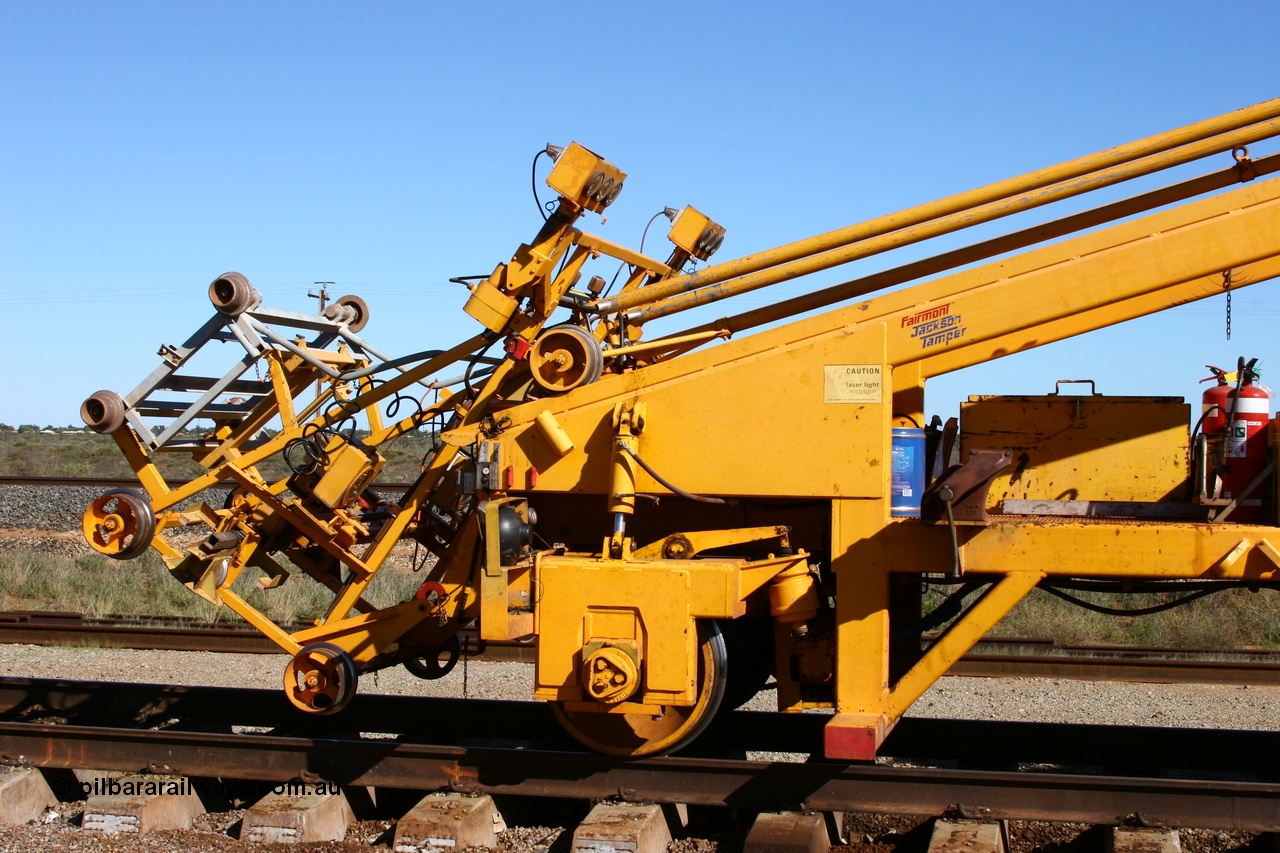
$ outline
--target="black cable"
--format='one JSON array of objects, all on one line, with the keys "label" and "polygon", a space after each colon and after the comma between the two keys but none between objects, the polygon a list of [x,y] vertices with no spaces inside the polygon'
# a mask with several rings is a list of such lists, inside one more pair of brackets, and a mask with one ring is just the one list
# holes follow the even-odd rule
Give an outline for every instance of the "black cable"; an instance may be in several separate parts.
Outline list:
[{"label": "black cable", "polygon": [[728,503],[725,499],[702,496],[688,492],[668,482],[651,467],[634,451],[624,444],[619,444],[620,448],[633,458],[653,479],[673,493],[690,500],[704,503],[724,505]]},{"label": "black cable", "polygon": [[[341,419],[333,423],[309,423],[303,427],[299,436],[286,443],[282,452],[283,460],[293,473],[310,476],[328,467],[330,458],[326,448],[335,438],[369,453],[368,448],[357,435],[358,423],[356,416],[364,409],[358,395],[349,400],[333,399],[333,408],[343,415]],[[300,450],[302,457],[299,461],[296,456]],[[370,385],[376,387],[376,381],[371,380]],[[327,413],[323,416],[327,419],[331,415]]]},{"label": "black cable", "polygon": [[959,589],[955,591],[932,611],[917,622],[903,628],[892,630],[890,636],[892,640],[900,640],[920,635],[939,626],[960,614],[965,598],[981,587],[990,585],[990,581],[976,582],[970,579]]},{"label": "black cable", "polygon": [[343,418],[335,424],[331,424],[328,428],[332,435],[341,437],[349,443],[362,444],[356,436],[358,425],[356,418],[363,408],[357,397],[347,400],[335,399],[335,407],[343,414]]},{"label": "black cable", "polygon": [[367,367],[342,373],[338,378],[343,381],[350,381],[368,376],[412,362],[425,360],[441,355],[445,350],[432,349],[395,358],[388,361],[373,364]]},{"label": "black cable", "polygon": [[[397,442],[412,432],[421,428],[425,423],[429,423],[431,419],[425,416],[421,403],[418,398],[407,395],[400,394],[393,397],[386,405],[384,411],[388,421],[398,422],[408,419],[412,419],[412,426],[408,429],[402,431],[391,440],[380,445],[380,450],[391,448]],[[402,405],[413,405],[412,413],[400,418],[399,413]]]},{"label": "black cable", "polygon": [[[332,439],[341,434],[330,427],[312,423],[304,426],[300,436],[289,441],[283,449],[283,461],[296,474],[307,476],[314,475],[323,467],[327,467],[329,460],[328,454],[325,448]],[[298,460],[296,456],[300,451],[302,459]]]},{"label": "black cable", "polygon": [[[282,454],[284,462],[293,473],[306,476],[314,474],[320,467],[326,456],[321,448],[308,439],[296,438],[288,442],[284,448]],[[295,458],[300,449],[302,458]]]},{"label": "black cable", "polygon": [[1209,588],[1203,588],[1192,592],[1176,600],[1144,608],[1132,609],[1107,607],[1091,603],[1066,593],[1051,586],[1040,587],[1050,594],[1062,600],[1090,611],[1113,616],[1134,616],[1149,615],[1169,610],[1189,603],[1193,601],[1220,591],[1227,587]]},{"label": "black cable", "polygon": [[662,210],[652,216],[646,225],[642,233],[642,238],[639,247],[639,253],[643,255],[645,241],[647,237],[647,233],[652,224],[659,217],[665,215],[666,209]]},{"label": "black cable", "polygon": [[628,267],[628,265],[624,260],[615,273],[608,286],[598,298],[605,298],[610,294],[616,282],[618,276],[619,276],[623,269]]},{"label": "black cable", "polygon": [[469,360],[467,368],[463,376],[463,381],[468,395],[474,397],[476,392],[471,383],[472,375],[474,370],[477,365],[493,345],[498,340],[495,336],[485,347]]},{"label": "black cable", "polygon": [[[639,253],[643,255],[645,240],[649,229],[653,222],[660,216],[665,215],[666,209],[664,206],[664,209],[653,215],[646,225],[642,233],[642,238],[640,242]],[[624,260],[615,273],[609,285],[605,290],[598,298],[604,298],[608,296],[612,290],[618,276],[624,268],[628,266]]]},{"label": "black cable", "polygon": [[534,199],[540,214],[545,222],[549,218],[538,195],[536,175],[536,165],[540,157],[548,153],[545,148],[538,151],[533,159],[531,167],[531,186]]},{"label": "black cable", "polygon": [[[397,416],[401,406],[406,403],[411,404],[414,408],[412,417],[416,419],[421,417],[423,410],[417,398],[402,394],[397,394],[388,402],[384,410],[387,418],[392,420],[399,421],[407,418]],[[413,428],[416,429],[421,426],[421,421],[415,423]]]}]

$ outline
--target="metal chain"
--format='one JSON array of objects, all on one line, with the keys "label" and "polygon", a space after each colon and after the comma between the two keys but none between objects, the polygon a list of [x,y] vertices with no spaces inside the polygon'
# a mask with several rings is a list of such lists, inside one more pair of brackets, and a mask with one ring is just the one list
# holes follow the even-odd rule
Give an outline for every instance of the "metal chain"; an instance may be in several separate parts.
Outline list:
[{"label": "metal chain", "polygon": [[1223,274],[1223,288],[1226,293],[1225,327],[1227,340],[1231,340],[1231,295],[1232,273],[1228,268]]}]

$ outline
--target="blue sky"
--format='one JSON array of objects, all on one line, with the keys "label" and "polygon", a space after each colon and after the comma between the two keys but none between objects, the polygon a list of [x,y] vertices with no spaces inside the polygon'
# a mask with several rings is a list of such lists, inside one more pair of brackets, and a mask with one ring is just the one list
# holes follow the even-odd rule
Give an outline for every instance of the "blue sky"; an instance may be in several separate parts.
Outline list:
[{"label": "blue sky", "polygon": [[[465,295],[448,277],[489,272],[541,223],[530,192],[530,161],[545,143],[582,142],[628,172],[627,187],[603,224],[591,216],[583,227],[634,248],[654,212],[692,203],[728,228],[718,261],[770,247],[1280,96],[1280,3],[1224,4],[1179,2],[841,3],[145,3],[9,2],[0,3],[0,304],[6,317],[0,423],[77,424],[79,402],[100,387],[128,391],[155,366],[158,345],[181,342],[210,315],[206,284],[226,269],[245,272],[272,306],[307,311],[312,281],[334,280],[333,294],[357,292],[372,305],[365,337],[392,355],[453,344],[479,328],[460,312]],[[1205,364],[1259,356],[1267,378],[1280,387],[1280,355],[1270,328],[1280,314],[1280,293],[1265,284],[1235,297],[1232,341],[1225,341],[1221,299],[985,365],[929,384],[929,411],[949,416],[969,393],[1048,393],[1059,378],[1094,378],[1103,393],[1198,396]],[[747,296],[746,308],[877,269],[871,261]],[[671,330],[726,312],[674,317]],[[1255,147],[1255,156],[1280,150],[1275,139]]]}]

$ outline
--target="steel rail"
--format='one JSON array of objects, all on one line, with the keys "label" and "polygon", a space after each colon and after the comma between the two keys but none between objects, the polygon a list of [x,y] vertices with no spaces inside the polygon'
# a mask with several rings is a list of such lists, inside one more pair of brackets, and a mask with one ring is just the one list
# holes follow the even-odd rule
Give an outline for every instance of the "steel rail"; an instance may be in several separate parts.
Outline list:
[{"label": "steel rail", "polygon": [[1257,661],[1233,661],[1087,656],[1067,654],[1038,656],[975,654],[966,655],[946,673],[955,676],[1001,678],[1055,678],[1104,682],[1124,682],[1219,685],[1280,686],[1280,663]]},{"label": "steel rail", "polygon": [[[80,645],[93,647],[175,651],[204,651],[222,653],[283,654],[281,648],[253,627],[241,624],[211,624],[203,620],[174,617],[136,616],[93,619],[77,613],[15,611],[0,613],[0,642],[39,645]],[[483,653],[466,654],[472,658],[509,661],[533,661],[533,647],[527,643],[486,644]],[[463,650],[478,648],[479,644],[474,630],[462,630]],[[303,630],[311,625],[281,625],[288,632]]]},{"label": "steel rail", "polygon": [[[349,736],[351,732],[372,732],[442,745],[494,745],[495,735],[508,747],[549,751],[584,752],[584,748],[564,733],[546,702],[359,694],[340,715],[319,716],[300,713],[276,690],[13,678],[0,678],[0,715],[9,721],[184,730],[249,726],[320,738]],[[1234,774],[1242,781],[1280,781],[1280,772],[1259,757],[1280,752],[1280,732],[1000,721],[982,721],[908,717],[901,721],[886,741],[881,754],[896,760],[962,763],[972,768],[1004,769],[1019,764],[1109,768],[1112,775],[1147,775],[1160,772]],[[805,756],[820,749],[827,715],[738,711],[723,713],[686,756],[748,758],[748,751]]]},{"label": "steel rail", "polygon": [[274,782],[316,777],[347,786],[370,786],[581,799],[619,797],[625,800],[777,810],[860,811],[938,815],[958,811],[994,819],[1033,819],[1115,824],[1139,815],[1168,825],[1263,832],[1280,830],[1280,783],[1090,775],[1060,772],[983,771],[822,762],[794,763],[674,757],[625,761],[581,753],[429,745],[380,740],[239,735],[0,722],[0,753],[10,762],[46,768],[151,771],[186,775]]}]

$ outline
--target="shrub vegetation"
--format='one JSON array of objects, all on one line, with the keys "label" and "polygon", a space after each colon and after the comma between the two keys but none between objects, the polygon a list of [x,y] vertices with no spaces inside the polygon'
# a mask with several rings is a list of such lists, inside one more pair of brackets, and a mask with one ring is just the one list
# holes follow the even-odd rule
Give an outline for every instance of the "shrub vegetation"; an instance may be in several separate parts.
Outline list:
[{"label": "shrub vegetation", "polygon": [[[130,478],[134,474],[113,439],[85,429],[41,430],[34,427],[16,429],[0,423],[0,476],[92,477],[107,478]],[[418,475],[423,461],[433,448],[434,435],[421,432],[408,433],[382,450],[386,462],[378,478],[380,482],[410,483]],[[181,481],[193,478],[206,472],[190,456],[180,453],[157,454],[157,465],[167,480]],[[284,462],[279,455],[265,461],[260,470],[269,479],[280,479],[290,474]],[[357,438],[367,437],[367,432],[357,431]],[[191,437],[197,437],[201,434],[196,430]]]}]

